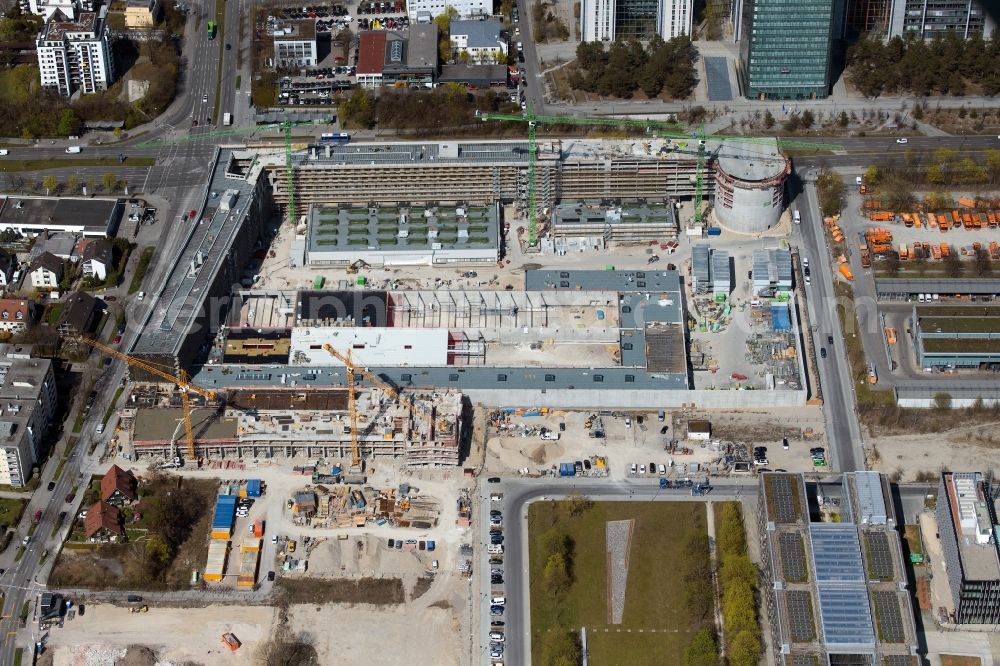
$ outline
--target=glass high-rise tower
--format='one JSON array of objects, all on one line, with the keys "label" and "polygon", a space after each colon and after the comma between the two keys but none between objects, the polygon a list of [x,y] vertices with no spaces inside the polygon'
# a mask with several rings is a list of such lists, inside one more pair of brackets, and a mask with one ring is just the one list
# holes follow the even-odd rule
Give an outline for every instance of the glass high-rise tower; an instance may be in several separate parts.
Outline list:
[{"label": "glass high-rise tower", "polygon": [[829,94],[831,49],[835,0],[744,0],[742,10],[741,43],[741,55],[745,92],[746,97],[762,99],[800,99],[823,98]]}]

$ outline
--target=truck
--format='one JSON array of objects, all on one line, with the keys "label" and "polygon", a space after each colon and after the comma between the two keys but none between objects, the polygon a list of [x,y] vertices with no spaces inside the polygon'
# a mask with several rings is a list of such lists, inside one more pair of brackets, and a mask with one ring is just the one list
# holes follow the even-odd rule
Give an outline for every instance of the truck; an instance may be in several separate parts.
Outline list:
[{"label": "truck", "polygon": [[264,533],[264,519],[256,519],[253,524],[253,535],[258,538],[262,537]]},{"label": "truck", "polygon": [[81,149],[82,150],[80,146],[70,146],[65,149],[65,153],[68,154],[77,154],[81,153]]},{"label": "truck", "polygon": [[853,275],[849,268],[848,268],[846,264],[840,264],[838,267],[839,272],[849,281],[853,281]]},{"label": "truck", "polygon": [[223,118],[223,124],[224,126],[228,126],[232,125],[232,119],[233,121],[232,114],[230,113],[224,113]]}]

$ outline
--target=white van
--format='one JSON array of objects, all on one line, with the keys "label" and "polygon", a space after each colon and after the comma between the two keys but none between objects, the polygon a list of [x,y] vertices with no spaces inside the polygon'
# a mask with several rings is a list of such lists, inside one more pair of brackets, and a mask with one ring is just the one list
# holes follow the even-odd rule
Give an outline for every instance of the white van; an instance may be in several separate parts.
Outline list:
[{"label": "white van", "polygon": [[81,153],[81,147],[79,146],[70,146],[65,149],[65,153],[70,154],[76,154]]},{"label": "white van", "polygon": [[9,155],[9,150],[7,149],[0,149],[0,156],[5,156]]},{"label": "white van", "polygon": [[491,544],[488,548],[488,554],[494,554],[501,555],[505,552],[502,544]]},{"label": "white van", "polygon": [[496,596],[491,598],[491,605],[498,605],[502,606],[505,605],[506,599],[502,596]]},{"label": "white van", "polygon": [[546,440],[556,441],[560,439],[560,433],[557,431],[553,431],[549,430],[551,431],[547,431],[541,435],[541,439]]},{"label": "white van", "polygon": [[500,493],[494,493],[490,496],[491,501],[498,502],[502,500],[504,496]]},{"label": "white van", "polygon": [[918,296],[918,299],[920,303],[926,302],[925,301],[925,297],[924,293],[920,293]]},{"label": "white van", "polygon": [[794,212],[793,210],[793,222],[796,224],[801,224],[801,216],[799,211],[795,210]]}]

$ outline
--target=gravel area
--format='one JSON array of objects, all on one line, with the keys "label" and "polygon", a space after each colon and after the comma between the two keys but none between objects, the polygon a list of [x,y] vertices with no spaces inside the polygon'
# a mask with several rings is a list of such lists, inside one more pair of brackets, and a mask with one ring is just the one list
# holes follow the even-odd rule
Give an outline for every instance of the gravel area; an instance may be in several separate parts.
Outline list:
[{"label": "gravel area", "polygon": [[606,528],[608,586],[608,602],[609,624],[621,624],[623,618],[631,537],[634,524],[633,520],[607,521]]}]

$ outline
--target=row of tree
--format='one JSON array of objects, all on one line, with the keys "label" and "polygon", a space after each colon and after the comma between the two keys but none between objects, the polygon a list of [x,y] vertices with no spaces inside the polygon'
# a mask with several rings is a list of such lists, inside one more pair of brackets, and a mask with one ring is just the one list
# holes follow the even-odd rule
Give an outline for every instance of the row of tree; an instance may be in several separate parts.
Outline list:
[{"label": "row of tree", "polygon": [[821,210],[824,215],[829,216],[837,214],[842,210],[844,201],[844,181],[841,175],[831,169],[824,167],[818,176],[816,182],[817,191]]},{"label": "row of tree", "polygon": [[727,501],[722,507],[716,529],[719,566],[719,579],[722,595],[722,613],[725,636],[727,661],[730,666],[754,666],[758,663],[761,646],[761,636],[757,613],[756,593],[758,586],[758,572],[748,555],[743,517],[740,503]]},{"label": "row of tree", "polygon": [[934,94],[964,95],[976,88],[988,96],[1000,93],[1000,35],[986,41],[978,33],[967,40],[953,32],[925,41],[914,35],[892,38],[886,43],[876,37],[861,39],[849,49],[847,57],[847,77],[865,95],[873,97],[886,93],[910,93],[923,96]]},{"label": "row of tree", "polygon": [[630,98],[640,89],[649,99],[662,95],[672,99],[683,99],[689,97],[698,81],[694,67],[699,54],[687,36],[680,36],[667,41],[655,35],[645,47],[639,40],[617,40],[607,48],[602,42],[583,42],[577,47],[575,67],[569,74],[569,83],[573,88],[609,97]]},{"label": "row of tree", "polygon": [[[492,90],[472,94],[461,85],[447,84],[428,91],[383,90],[377,95],[362,89],[356,89],[339,105],[338,116],[344,127],[371,128],[375,126],[400,130],[456,130],[476,128],[479,132],[488,127],[479,122],[475,115],[477,111],[497,111],[510,109],[511,105],[505,91],[499,93]],[[497,123],[498,129],[502,131],[502,124]]]}]

